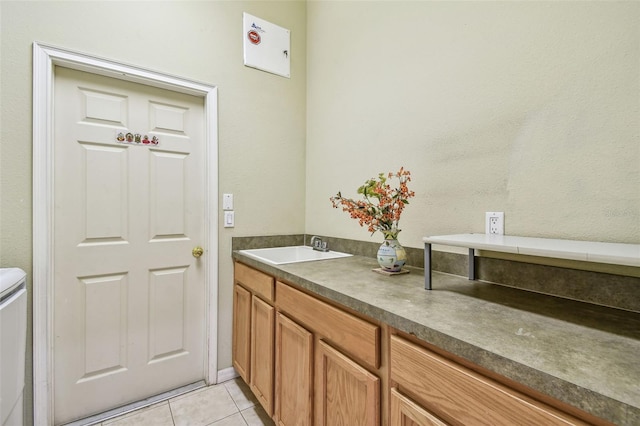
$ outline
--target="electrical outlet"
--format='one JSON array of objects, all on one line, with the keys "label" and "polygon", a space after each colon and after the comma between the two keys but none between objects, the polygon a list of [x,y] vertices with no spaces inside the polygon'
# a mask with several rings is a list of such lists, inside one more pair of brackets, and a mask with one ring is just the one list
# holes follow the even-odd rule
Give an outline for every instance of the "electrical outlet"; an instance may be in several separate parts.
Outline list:
[{"label": "electrical outlet", "polygon": [[486,212],[486,222],[485,230],[486,234],[504,235],[504,212]]}]

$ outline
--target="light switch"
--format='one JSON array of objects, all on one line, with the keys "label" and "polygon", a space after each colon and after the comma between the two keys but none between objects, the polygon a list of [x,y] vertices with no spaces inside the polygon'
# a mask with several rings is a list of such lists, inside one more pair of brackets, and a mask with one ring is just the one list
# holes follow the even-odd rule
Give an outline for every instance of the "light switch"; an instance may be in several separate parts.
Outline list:
[{"label": "light switch", "polygon": [[224,214],[224,226],[225,228],[234,227],[234,211],[225,211]]},{"label": "light switch", "polygon": [[223,194],[223,210],[227,211],[232,210],[233,210],[233,194]]}]

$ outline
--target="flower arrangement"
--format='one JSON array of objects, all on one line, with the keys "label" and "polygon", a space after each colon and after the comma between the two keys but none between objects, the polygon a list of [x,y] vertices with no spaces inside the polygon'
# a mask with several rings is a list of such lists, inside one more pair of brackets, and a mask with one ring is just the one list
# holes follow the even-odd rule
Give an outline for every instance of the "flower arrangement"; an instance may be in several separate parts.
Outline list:
[{"label": "flower arrangement", "polygon": [[[409,191],[407,183],[411,180],[409,171],[402,167],[397,173],[379,174],[377,179],[371,178],[357,189],[357,193],[363,195],[364,200],[355,200],[343,197],[340,191],[330,199],[334,208],[341,206],[343,211],[348,212],[351,217],[359,221],[360,226],[366,226],[372,234],[378,231],[382,232],[386,239],[396,239],[400,231],[398,227],[401,214],[404,208],[408,204],[408,199],[415,196],[414,191]],[[392,188],[386,179],[397,178],[399,182],[399,188]]]}]

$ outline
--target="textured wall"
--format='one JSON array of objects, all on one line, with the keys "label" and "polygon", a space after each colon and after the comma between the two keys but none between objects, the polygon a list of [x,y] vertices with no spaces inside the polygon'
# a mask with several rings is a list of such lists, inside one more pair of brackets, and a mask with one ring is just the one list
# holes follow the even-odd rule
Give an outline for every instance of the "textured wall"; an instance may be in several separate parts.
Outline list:
[{"label": "textured wall", "polygon": [[[412,172],[411,188],[417,195],[402,215],[400,241],[409,247],[422,247],[422,236],[472,232],[483,233],[485,211],[505,211],[506,234],[541,237],[633,243],[640,243],[640,11],[639,2],[310,2],[308,8],[308,87],[306,232],[368,241],[370,235],[345,213],[331,209],[328,198],[339,190],[350,197],[366,179],[403,166]],[[371,240],[382,240],[378,233]]]},{"label": "textured wall", "polygon": [[[220,218],[219,263],[219,369],[231,367],[231,330],[232,282],[231,237],[241,235],[302,233],[304,229],[304,183],[306,71],[306,4],[302,2],[241,1],[191,2],[57,2],[4,2],[0,3],[1,35],[1,99],[0,168],[1,172],[0,265],[21,267],[30,274],[32,266],[31,224],[32,170],[31,125],[32,43],[36,41],[151,69],[218,86],[219,132],[219,193],[231,192],[235,194],[236,228],[222,229]],[[292,34],[291,61],[291,80],[243,66],[242,38],[242,11],[290,29]]]}]

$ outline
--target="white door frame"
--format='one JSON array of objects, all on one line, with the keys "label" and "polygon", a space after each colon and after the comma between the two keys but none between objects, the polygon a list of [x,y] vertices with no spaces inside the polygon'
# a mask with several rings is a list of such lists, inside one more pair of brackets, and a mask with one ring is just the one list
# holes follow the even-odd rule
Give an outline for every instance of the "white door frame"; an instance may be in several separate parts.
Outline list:
[{"label": "white door frame", "polygon": [[33,295],[33,387],[34,425],[53,425],[53,283],[54,279],[53,260],[53,203],[54,199],[53,182],[53,112],[54,67],[59,66],[157,87],[204,98],[206,163],[205,238],[206,255],[205,285],[208,299],[206,305],[206,332],[205,379],[209,385],[217,382],[217,323],[218,263],[218,191],[217,178],[218,174],[217,87],[92,56],[34,42],[33,50],[33,257],[32,291]]}]

